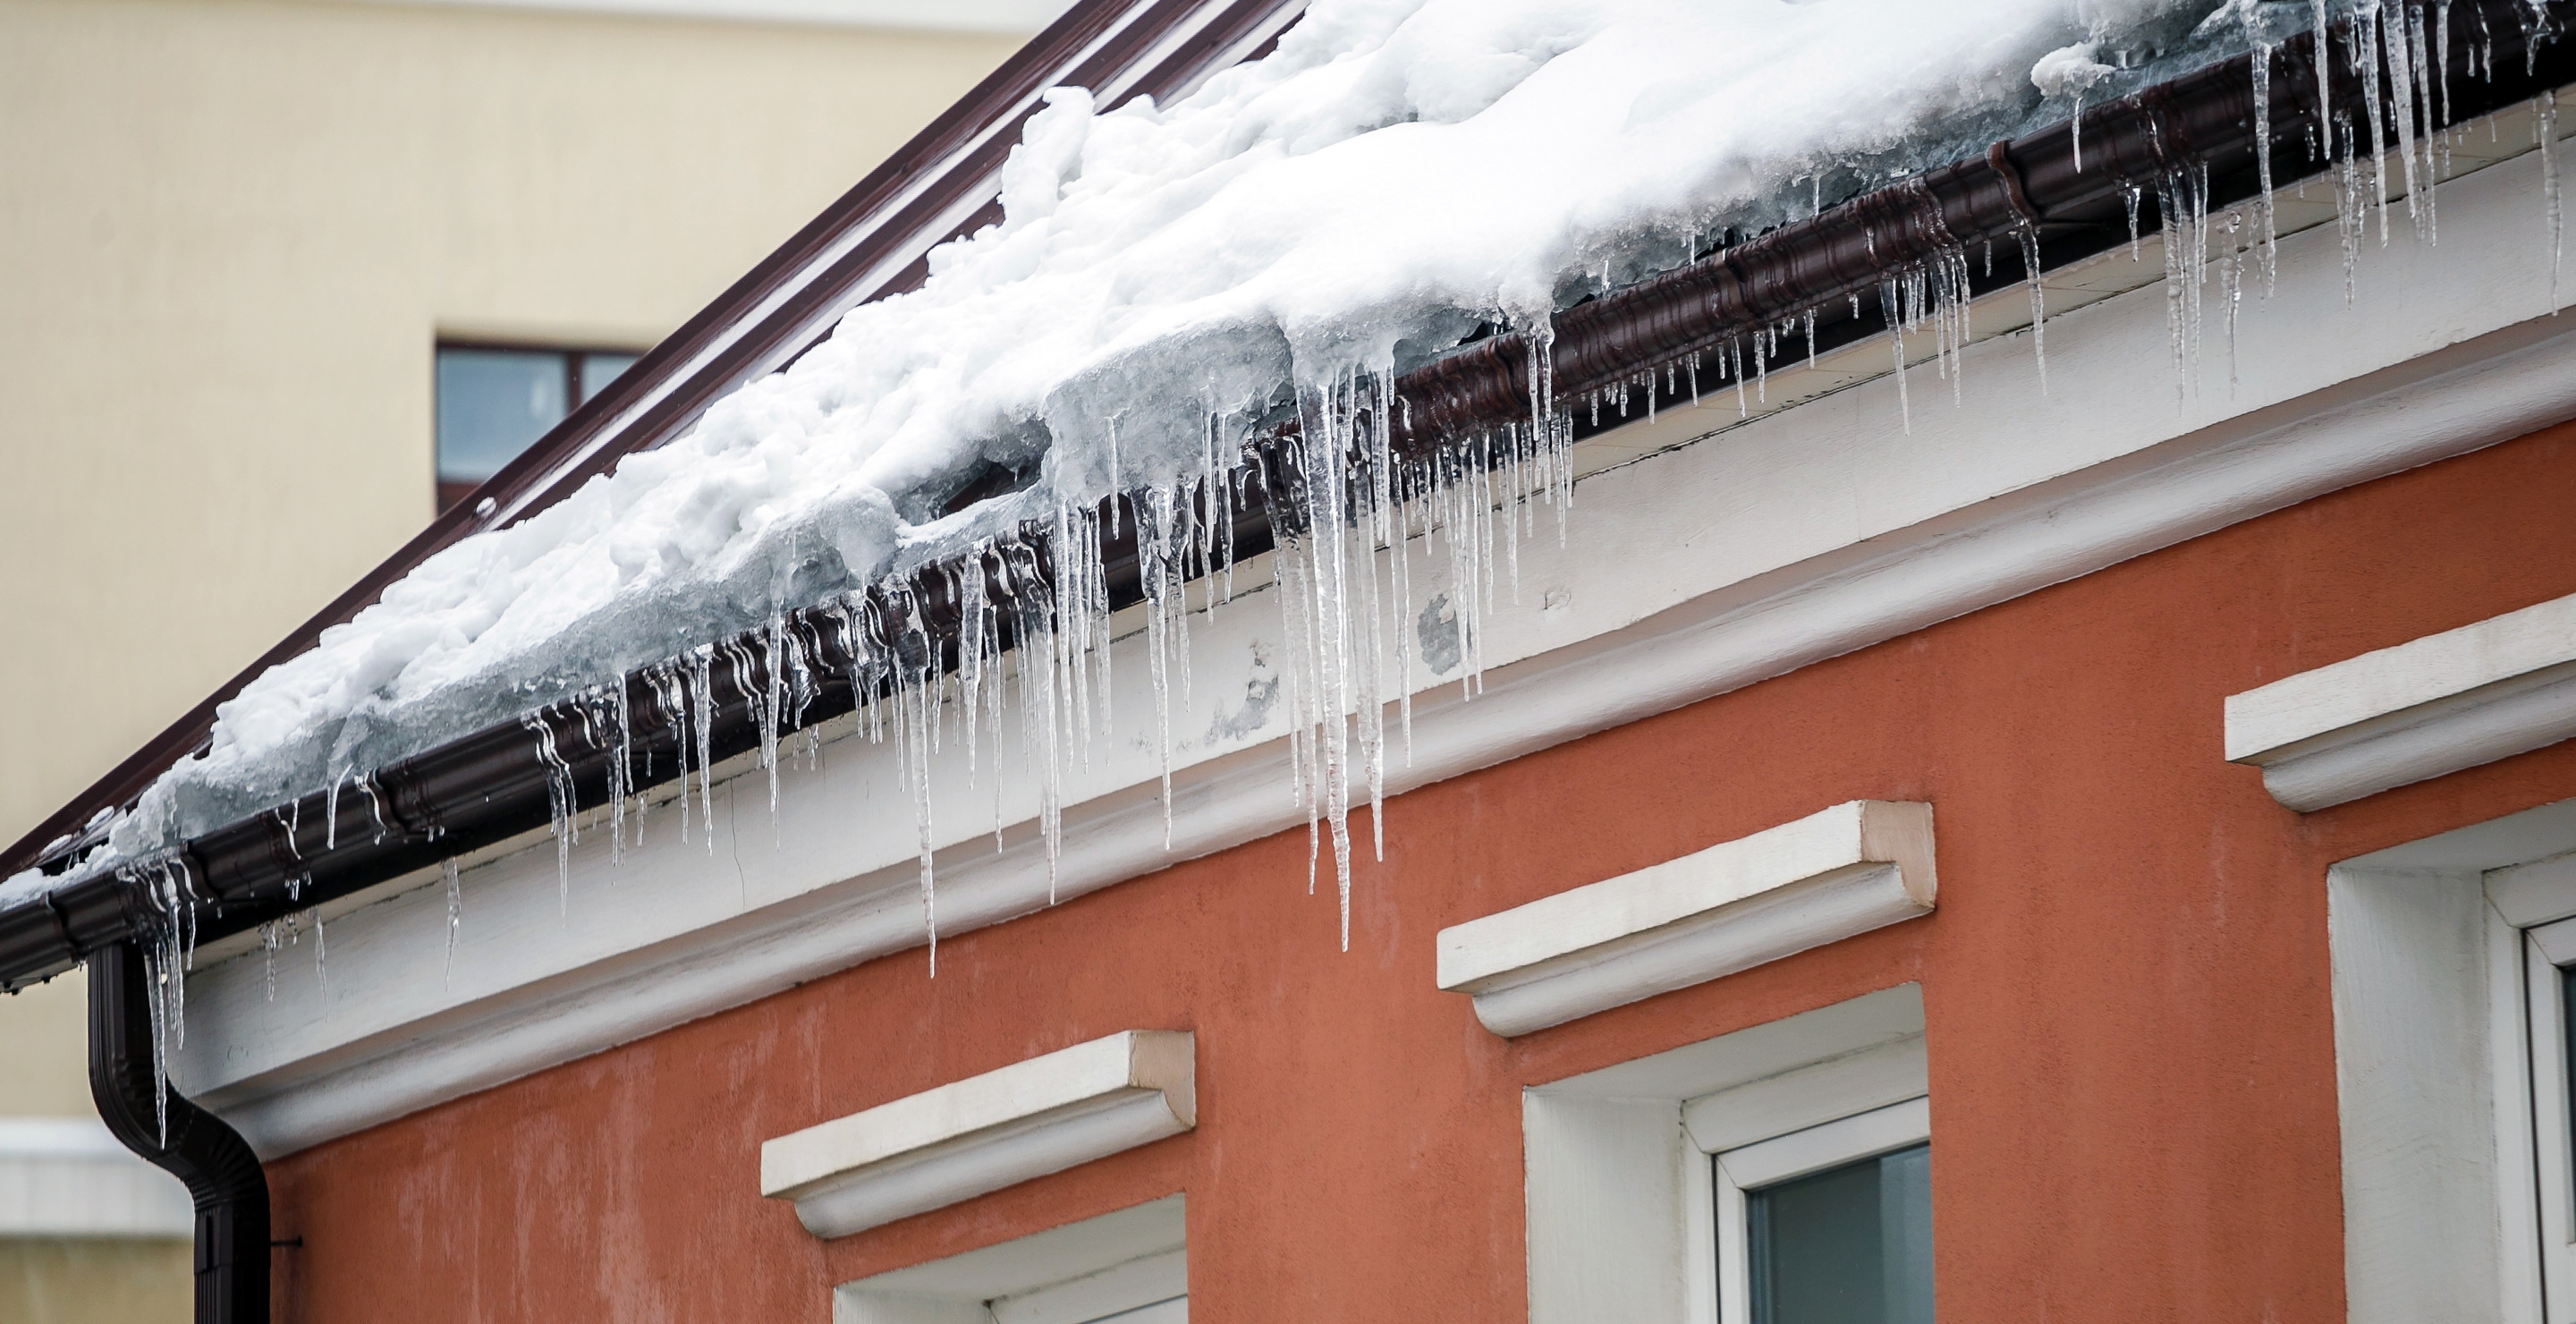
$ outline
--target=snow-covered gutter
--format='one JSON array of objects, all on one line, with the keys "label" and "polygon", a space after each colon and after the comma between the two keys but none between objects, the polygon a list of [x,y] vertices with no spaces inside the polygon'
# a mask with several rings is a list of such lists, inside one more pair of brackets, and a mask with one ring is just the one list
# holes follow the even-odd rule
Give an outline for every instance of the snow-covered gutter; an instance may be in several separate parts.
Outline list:
[{"label": "snow-covered gutter", "polygon": [[997,173],[1047,88],[1066,85],[1100,88],[1104,107],[1134,95],[1168,100],[1257,52],[1300,12],[1305,0],[1082,0],[718,297],[476,490],[199,704],[0,853],[0,879],[84,845],[101,812],[129,805],[157,776],[205,747],[219,707],[266,671],[312,649],[325,630],[349,621],[434,554],[476,533],[497,529],[559,501],[630,453],[650,450],[687,431],[714,400],[792,360],[826,335],[837,317],[855,305],[918,287],[927,274],[927,250],[997,218]]},{"label": "snow-covered gutter", "polygon": [[[1711,390],[1723,364],[1734,388],[1802,355],[1878,335],[1945,281],[1956,301],[2133,241],[2139,221],[2180,223],[2332,166],[2309,149],[2320,109],[2313,35],[2298,34],[2273,53],[2265,80],[2251,56],[2226,60],[1908,179],[1559,314],[1543,366],[1520,334],[1490,337],[1400,378],[1397,449],[1491,461],[1481,439],[1533,414],[1533,377],[1580,433],[1612,426],[1695,374]],[[999,630],[1006,649],[1023,617],[1053,600],[1059,577],[1049,530],[1028,528],[961,563],[933,565],[900,584],[793,613],[778,624],[631,674],[590,698],[501,724],[191,840],[161,868],[83,879],[0,913],[0,988],[49,978],[113,942],[228,935],[569,818],[566,806],[599,807],[781,740],[957,665],[960,630]],[[2458,43],[2449,52],[2443,124],[2461,122],[2576,80],[2576,45],[2553,40],[2576,1],[2462,0],[2453,21],[2484,24],[2493,46]],[[1131,517],[1093,572],[1113,608],[1144,598]],[[2330,69],[2330,114],[2357,124],[2400,109]],[[1273,503],[1252,501],[1231,520],[1238,556],[1269,546]],[[1294,486],[1297,448],[1285,433],[1261,466],[1274,491]]]}]

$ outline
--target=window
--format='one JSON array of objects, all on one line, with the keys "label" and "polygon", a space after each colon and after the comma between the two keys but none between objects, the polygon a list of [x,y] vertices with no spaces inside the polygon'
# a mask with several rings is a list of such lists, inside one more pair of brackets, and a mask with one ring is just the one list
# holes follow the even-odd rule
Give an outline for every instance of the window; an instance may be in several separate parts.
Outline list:
[{"label": "window", "polygon": [[2576,801],[2564,801],[2337,863],[2326,878],[2344,1213],[2346,1299],[2353,1324],[2407,1324],[2426,1319],[2481,1319],[2513,1324],[2576,1324],[2576,1109],[2571,1109],[2571,970],[2576,970]]},{"label": "window", "polygon": [[2576,1035],[2576,918],[2525,929],[2526,1010],[2531,1030],[2534,1148],[2537,1162],[2542,1276],[2547,1320],[2576,1320],[2576,1107],[2570,1072],[2576,1072],[2576,1051],[2571,1051],[2571,1035]]},{"label": "window", "polygon": [[1927,1108],[1919,1100],[1839,1120],[1717,1155],[1715,1163],[1721,1317],[1757,1324],[1932,1324],[1931,1183]]},{"label": "window", "polygon": [[436,475],[439,510],[455,504],[630,366],[639,355],[626,351],[595,349],[555,349],[443,343],[436,350]]},{"label": "window", "polygon": [[1931,1324],[1933,1297],[1928,1071],[1919,987],[1909,984],[1524,1091],[1531,1316],[1533,1324],[1619,1319],[1625,1324]]}]

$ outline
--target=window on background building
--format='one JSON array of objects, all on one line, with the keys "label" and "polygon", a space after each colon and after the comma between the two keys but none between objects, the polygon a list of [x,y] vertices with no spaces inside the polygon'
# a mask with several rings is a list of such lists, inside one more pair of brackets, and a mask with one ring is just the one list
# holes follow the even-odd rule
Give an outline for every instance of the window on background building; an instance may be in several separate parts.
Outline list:
[{"label": "window on background building", "polygon": [[438,509],[443,511],[458,502],[631,365],[639,355],[621,350],[442,344],[436,350],[436,473]]}]

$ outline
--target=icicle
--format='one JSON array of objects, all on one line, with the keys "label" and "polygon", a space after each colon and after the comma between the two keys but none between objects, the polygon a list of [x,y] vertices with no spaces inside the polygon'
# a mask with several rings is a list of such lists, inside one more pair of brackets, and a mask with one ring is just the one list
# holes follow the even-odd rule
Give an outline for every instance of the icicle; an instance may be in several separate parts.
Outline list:
[{"label": "icicle", "polygon": [[453,964],[461,922],[461,886],[458,866],[454,856],[442,860],[442,872],[444,887],[446,930],[444,987],[452,985]]},{"label": "icicle", "polygon": [[[2044,344],[2045,310],[2039,239],[2035,225],[2024,225],[2017,232],[2031,300],[2034,353],[2039,382],[2043,394],[2047,394],[2047,382]],[[1812,312],[1810,320],[1812,346]]]},{"label": "icicle", "polygon": [[568,918],[569,877],[569,855],[574,839],[573,821],[577,812],[571,766],[559,753],[551,724],[541,711],[524,717],[521,724],[532,734],[540,763],[547,771],[551,830],[558,849],[559,887],[559,916]]},{"label": "icicle", "polygon": [[280,921],[273,919],[259,923],[257,930],[263,955],[264,1001],[273,1003],[275,994],[275,954],[282,940],[282,926]]},{"label": "icicle", "polygon": [[[2330,154],[2333,148],[2335,119],[2330,89],[2331,33],[2328,0],[2312,0],[2313,18],[2313,60],[2317,97],[2316,132],[2323,136]],[[2319,157],[2317,164],[2325,164],[2325,158]]]},{"label": "icicle", "polygon": [[939,651],[922,618],[918,596],[907,589],[900,594],[901,624],[891,645],[896,672],[892,694],[897,710],[897,752],[903,783],[910,796],[916,823],[920,891],[931,973],[935,978],[938,934],[935,905],[934,844],[930,776],[938,699]]},{"label": "icicle", "polygon": [[2337,127],[2342,129],[2339,160],[2335,175],[2339,235],[2341,240],[2347,308],[2354,306],[2357,288],[2356,275],[2361,242],[2367,231],[2367,213],[2357,156],[2357,132],[2347,119],[2338,116]]},{"label": "icicle", "polygon": [[2176,171],[2158,183],[2160,237],[2165,253],[2164,287],[2167,297],[2169,347],[2176,375],[2177,401],[2188,391],[2198,354],[2206,248],[2205,186],[2193,171]]},{"label": "icicle", "polygon": [[1906,375],[1905,322],[1899,299],[1899,287],[1894,278],[1882,280],[1880,298],[1883,315],[1887,323],[1899,392],[1901,420],[1904,432],[1910,436],[1910,400]]},{"label": "icicle", "polygon": [[610,769],[611,855],[612,867],[621,865],[626,844],[625,825],[628,798],[635,797],[637,813],[637,843],[641,840],[642,797],[636,793],[632,765],[632,728],[629,695],[622,679],[610,683],[616,741]]},{"label": "icicle", "polygon": [[2453,118],[2452,102],[2448,88],[2448,68],[2450,44],[2450,12],[2452,0],[2436,0],[2433,19],[2434,63],[2437,78],[2439,125],[2447,129]]},{"label": "icicle", "polygon": [[327,967],[327,943],[325,929],[325,917],[318,907],[311,912],[313,916],[313,930],[317,939],[315,969],[326,1016],[329,1002]]},{"label": "icicle", "polygon": [[2415,144],[2409,144],[2410,200],[2420,200],[2420,210],[2409,211],[2418,218],[2418,236],[2430,245],[2438,242],[2435,146],[2442,136],[2436,114],[2433,71],[2428,46],[2429,36],[2422,5],[2409,3],[2401,10],[2407,32],[2407,52],[2411,93],[2408,115],[2410,124],[2420,116],[2420,132],[2415,135],[2422,154],[2420,172],[2414,160]]},{"label": "icicle", "polygon": [[1150,680],[1154,700],[1164,848],[1170,849],[1172,842],[1171,761],[1172,756],[1170,622],[1180,572],[1169,556],[1176,518],[1176,495],[1168,484],[1143,492],[1136,504],[1136,539],[1141,585],[1145,596],[1146,636]]},{"label": "icicle", "polygon": [[[2393,14],[2380,14],[2377,25],[2382,59],[2388,79],[2389,112],[2394,121],[2409,216],[2419,238],[2423,236],[2422,186],[2416,155],[2415,117],[2418,99],[2412,49],[2420,44],[2411,33],[2413,5],[2401,3]],[[2386,226],[2383,218],[2383,245],[2386,241]]]},{"label": "icicle", "polygon": [[2376,51],[2380,15],[2376,2],[2357,9],[2353,15],[2348,51],[2353,72],[2363,87],[2366,118],[2369,123],[2369,157],[2372,193],[2376,204],[2381,247],[2389,243],[2387,163],[2381,77]]},{"label": "icicle", "polygon": [[[683,676],[694,723],[694,741],[699,764],[699,798],[706,851],[712,857],[714,853],[714,833],[712,815],[712,729],[715,704],[711,672],[714,649],[712,645],[703,645],[689,654]],[[686,779],[686,769],[683,765],[682,780]]]},{"label": "icicle", "polygon": [[2238,322],[2242,291],[2241,250],[2236,240],[2244,219],[2239,213],[2231,211],[2226,216],[2226,237],[2222,245],[2219,271],[2222,297],[2224,303],[2228,361],[2228,385],[2232,396],[2238,384],[2237,366]]},{"label": "icicle", "polygon": [[774,844],[779,830],[779,736],[784,698],[784,663],[786,622],[784,615],[772,615],[761,637],[762,653],[759,671],[764,682],[756,699],[755,716],[759,726],[759,760],[765,770]]},{"label": "icicle", "polygon": [[675,809],[677,813],[682,845],[690,842],[689,790],[690,736],[693,728],[689,711],[687,690],[676,660],[647,669],[645,674],[655,699],[672,732],[676,777]]},{"label": "icicle", "polygon": [[366,796],[374,829],[373,844],[383,844],[389,833],[389,826],[385,820],[381,798],[374,782],[372,772],[355,777],[355,782],[359,790]]},{"label": "icicle", "polygon": [[2277,239],[2271,151],[2271,131],[2269,114],[2272,65],[2277,46],[2257,43],[2252,53],[2251,68],[2253,81],[2258,187],[2256,204],[2263,233],[2263,262],[2266,298],[2273,292],[2277,268]]},{"label": "icicle", "polygon": [[2549,243],[2550,276],[2548,305],[2552,316],[2556,315],[2559,302],[2557,292],[2562,246],[2563,216],[2560,179],[2555,159],[2557,108],[2557,93],[2553,90],[2542,93],[2536,100],[2534,126],[2539,145],[2543,178],[2544,209]]}]

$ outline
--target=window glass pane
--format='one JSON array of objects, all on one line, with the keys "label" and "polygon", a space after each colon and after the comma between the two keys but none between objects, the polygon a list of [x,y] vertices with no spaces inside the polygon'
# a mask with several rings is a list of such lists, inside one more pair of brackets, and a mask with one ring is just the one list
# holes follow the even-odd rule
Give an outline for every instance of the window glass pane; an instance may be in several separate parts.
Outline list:
[{"label": "window glass pane", "polygon": [[1929,1145],[1912,1147],[1747,1194],[1751,1307],[1755,1324],[1929,1324],[1933,1320],[1929,1188]]},{"label": "window glass pane", "polygon": [[592,352],[583,355],[579,367],[579,381],[580,401],[586,401],[596,394],[636,361],[639,356],[631,354]]},{"label": "window glass pane", "polygon": [[[2562,997],[2561,1032],[2567,1043],[2562,1055],[2568,1076],[2567,1099],[2576,1101],[2576,967],[2561,967],[2559,971]],[[2576,1159],[2576,1106],[2568,1109],[2571,1129],[2570,1156]]]},{"label": "window glass pane", "polygon": [[480,483],[534,442],[567,414],[567,356],[556,351],[441,348],[437,354],[437,477],[443,483]]}]

